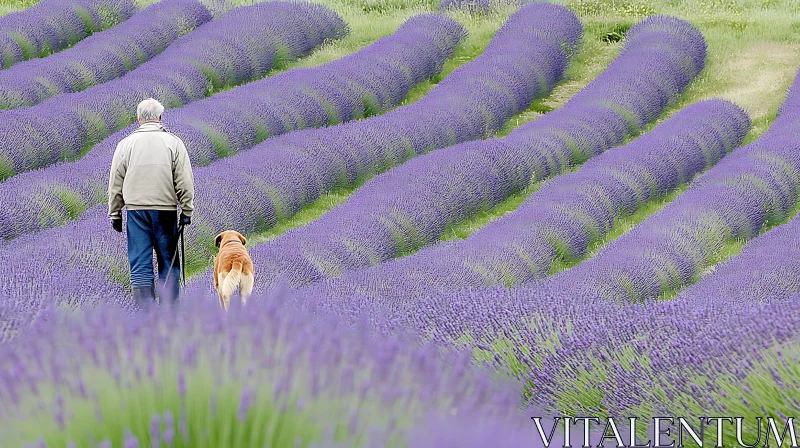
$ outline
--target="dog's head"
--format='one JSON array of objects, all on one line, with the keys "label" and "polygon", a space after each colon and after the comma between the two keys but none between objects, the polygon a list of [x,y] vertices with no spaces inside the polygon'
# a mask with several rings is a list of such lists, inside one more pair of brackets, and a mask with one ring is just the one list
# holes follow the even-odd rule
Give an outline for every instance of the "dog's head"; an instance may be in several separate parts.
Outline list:
[{"label": "dog's head", "polygon": [[244,245],[246,244],[246,238],[238,232],[230,230],[224,231],[217,235],[215,239],[215,246],[218,248],[229,241],[238,240]]}]

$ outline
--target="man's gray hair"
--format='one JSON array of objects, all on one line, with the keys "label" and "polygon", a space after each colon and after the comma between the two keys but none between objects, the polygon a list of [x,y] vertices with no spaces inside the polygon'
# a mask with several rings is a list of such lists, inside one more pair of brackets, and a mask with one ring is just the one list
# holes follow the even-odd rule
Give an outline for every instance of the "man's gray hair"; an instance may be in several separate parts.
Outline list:
[{"label": "man's gray hair", "polygon": [[137,107],[137,119],[141,121],[155,121],[159,120],[165,108],[160,102],[152,98],[148,98],[139,103]]}]

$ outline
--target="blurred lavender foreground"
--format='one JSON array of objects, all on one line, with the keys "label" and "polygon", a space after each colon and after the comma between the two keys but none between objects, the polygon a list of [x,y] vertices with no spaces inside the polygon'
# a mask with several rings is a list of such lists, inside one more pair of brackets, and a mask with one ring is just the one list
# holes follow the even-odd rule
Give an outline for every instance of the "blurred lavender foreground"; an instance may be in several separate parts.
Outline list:
[{"label": "blurred lavender foreground", "polygon": [[[293,286],[303,285],[392,259],[438,240],[446,229],[543,179],[560,174],[620,143],[656,118],[679,94],[702,68],[706,47],[702,35],[687,22],[664,16],[652,16],[633,27],[622,51],[609,67],[563,107],[517,129],[504,138],[464,143],[414,159],[370,180],[344,203],[309,225],[289,231],[275,240],[252,247],[251,254],[259,267],[257,285],[268,286],[283,274]],[[688,160],[676,160],[680,174],[665,179],[646,177],[639,188],[654,190],[640,193],[640,206],[651,196],[687,181],[700,170],[737,145],[747,127],[746,117],[727,118],[738,113],[728,107],[711,105],[695,114],[709,113],[721,122],[719,132],[714,121],[698,128],[691,127],[692,116],[676,125],[677,131],[665,131],[659,141],[640,143],[658,163],[663,158],[660,146],[681,139],[691,142],[696,138],[704,139],[705,148],[688,143],[675,150]],[[434,251],[427,256],[412,256],[402,263],[407,269],[387,272],[389,278],[376,279],[373,272],[364,274],[374,280],[373,286],[359,285],[359,290],[419,287],[423,292],[433,283],[451,281],[484,285],[484,277],[500,277],[485,260],[466,259],[452,251]],[[514,240],[512,252],[519,252],[519,271],[531,273],[542,254],[525,253],[525,244]],[[507,229],[500,232],[506,239],[521,235]],[[489,261],[498,257],[495,251],[483,258]],[[718,132],[726,139],[718,145]],[[628,151],[636,154],[640,145]],[[547,265],[534,268],[547,271]],[[542,249],[530,247],[531,253]]]},{"label": "blurred lavender foreground", "polygon": [[56,162],[80,157],[102,139],[134,122],[136,105],[144,98],[156,97],[167,107],[176,107],[205,97],[216,90],[262,77],[281,63],[303,56],[328,39],[341,37],[348,28],[336,13],[322,6],[308,3],[270,2],[264,4],[234,9],[219,19],[210,21],[177,40],[160,54],[121,77],[79,92],[58,95],[29,108],[0,111],[0,179],[22,172],[43,167]]},{"label": "blurred lavender foreground", "polygon": [[0,346],[0,447],[18,448],[26,442],[43,446],[94,446],[105,443],[128,447],[170,446],[178,447],[313,446],[353,446],[476,447],[490,439],[504,447],[542,447],[530,418],[544,414],[522,408],[518,387],[474,365],[469,354],[456,354],[433,346],[421,347],[418,340],[399,334],[387,339],[371,336],[366,328],[348,328],[332,316],[310,316],[286,303],[281,293],[262,297],[254,296],[246,311],[235,308],[226,316],[215,301],[192,296],[177,314],[164,310],[149,314],[131,315],[105,306],[76,316],[58,315],[26,330],[14,343]]},{"label": "blurred lavender foreground", "polygon": [[[394,34],[385,37],[352,54],[316,67],[292,69],[168,111],[164,123],[185,141],[193,166],[198,167],[251,148],[268,138],[299,129],[332,125],[383,112],[399,104],[415,85],[439,72],[465,34],[462,25],[441,15],[425,14],[408,19]],[[96,146],[80,160],[56,164],[46,168],[18,175],[0,184],[0,236],[8,240],[30,232],[58,226],[78,217],[88,208],[106,201],[108,163],[118,142],[137,127],[133,124],[112,135]]]},{"label": "blurred lavender foreground", "polygon": [[137,10],[132,0],[44,0],[26,9],[0,17],[0,69],[10,67],[14,64],[24,60],[46,56],[50,53],[59,51],[85,38],[92,33],[112,27],[132,16]]},{"label": "blurred lavender foreground", "polygon": [[188,33],[212,18],[206,8],[196,0],[164,0],[146,8],[121,24],[103,32],[96,33],[66,50],[43,59],[35,59],[20,63],[9,69],[0,71],[0,110],[31,106],[58,94],[79,91],[121,76],[160,53],[175,40]]}]

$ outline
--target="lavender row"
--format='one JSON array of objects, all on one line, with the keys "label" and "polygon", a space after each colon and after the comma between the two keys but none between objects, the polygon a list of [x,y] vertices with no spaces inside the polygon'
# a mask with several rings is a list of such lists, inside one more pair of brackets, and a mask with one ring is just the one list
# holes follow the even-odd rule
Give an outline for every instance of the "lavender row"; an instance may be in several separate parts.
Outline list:
[{"label": "lavender row", "polygon": [[79,91],[121,76],[160,53],[175,40],[213,18],[201,3],[194,0],[165,0],[146,8],[121,24],[106,31],[94,34],[66,50],[43,59],[35,59],[20,63],[7,70],[0,71],[0,110],[31,106],[58,94]]},{"label": "lavender row", "polygon": [[729,260],[714,267],[713,271],[679,294],[690,301],[705,296],[724,296],[732,308],[743,303],[782,300],[800,294],[800,246],[797,239],[800,234],[800,218],[796,217],[785,224],[777,227],[756,238],[744,246],[741,253]]},{"label": "lavender row", "polygon": [[[750,125],[747,114],[729,101],[711,100],[689,106],[626,146],[606,152],[591,159],[575,172],[547,181],[516,210],[490,223],[464,240],[438,244],[406,257],[372,268],[355,270],[340,278],[320,284],[314,293],[339,295],[358,290],[376,300],[407,300],[437,291],[445,291],[494,285],[514,286],[547,276],[557,261],[576,261],[584,257],[589,246],[607,234],[618,219],[631,214],[650,202],[664,196],[714,164],[740,144]],[[270,254],[280,253],[287,259],[291,253],[282,248],[262,252],[258,246],[250,252],[261,268]]]},{"label": "lavender row", "polygon": [[[701,35],[687,23],[667,17],[651,17],[632,29],[632,38],[609,68],[560,110],[521,127],[506,138],[460,144],[413,160],[373,179],[362,187],[345,203],[309,225],[290,231],[277,239],[252,248],[251,254],[259,267],[257,284],[268,285],[284,274],[293,286],[302,285],[389,260],[406,252],[439,240],[446,228],[497,204],[511,194],[524,189],[531,183],[556,175],[620,142],[662,111],[703,67],[690,65],[705,49]],[[430,277],[453,277],[464,282],[462,272],[434,269],[427,271]],[[708,142],[709,160],[716,161],[722,152],[731,149]],[[680,166],[690,175],[704,165]],[[668,180],[651,179],[663,188],[669,188]],[[687,33],[694,38],[689,46],[684,43]],[[409,261],[423,272],[429,267]],[[635,81],[642,89],[629,88]],[[641,188],[650,187],[645,181]]]},{"label": "lavender row", "polygon": [[28,108],[0,112],[0,176],[7,177],[16,173],[46,166],[61,160],[78,157],[108,135],[135,121],[135,107],[143,98],[152,97],[159,99],[165,106],[174,107],[203,98],[214,90],[264,76],[280,62],[305,55],[326,40],[342,36],[347,27],[340,17],[327,8],[307,3],[270,2],[265,4],[235,9],[219,19],[207,23],[191,33],[177,40],[159,55],[122,77],[79,92],[59,95]]},{"label": "lavender row", "polygon": [[[186,260],[189,270],[196,266],[206,267],[213,250],[213,237],[223,229],[236,229],[245,234],[274,225],[277,220],[290,216],[324,192],[343,185],[350,185],[378,170],[400,162],[414,155],[483,135],[502,126],[506,118],[523,109],[535,98],[547,94],[567,66],[561,43],[576,43],[581,25],[566,8],[544,3],[522,9],[498,32],[482,55],[457,69],[419,101],[381,116],[320,130],[300,131],[270,139],[243,154],[195,170],[196,201],[205,205],[193,213],[193,224],[186,229]],[[127,281],[125,239],[109,231],[105,207],[99,206],[86,212],[79,221],[20,238],[0,251],[0,257],[13,267],[13,281],[5,283],[0,294],[7,297],[27,297],[32,310],[40,306],[37,298],[48,298],[47,285],[37,285],[39,277],[50,276],[48,284],[68,283],[76,270],[85,278],[101,275],[120,285]],[[67,288],[53,291],[50,297],[80,305],[112,297],[105,284],[90,283],[76,296]],[[538,35],[550,36],[551,44],[526,45]],[[38,253],[35,259],[20,259],[20,248]]]},{"label": "lavender row", "polygon": [[799,75],[779,116],[768,131],[753,143],[737,150],[690,185],[688,189],[671,203],[604,248],[593,258],[554,277],[554,287],[569,295],[579,295],[585,291],[596,291],[609,300],[636,301],[649,300],[674,291],[697,280],[723,248],[725,243],[737,239],[749,239],[757,236],[766,223],[782,220],[797,202],[800,188],[800,154],[797,150],[795,129],[800,121]]},{"label": "lavender row", "polygon": [[132,0],[44,0],[22,11],[16,12],[0,17],[0,69],[9,67],[23,60],[41,57],[53,52],[59,51],[85,38],[93,32],[110,28],[126,20],[136,13],[137,9]]},{"label": "lavender row", "polygon": [[[206,165],[212,161],[251,148],[267,138],[305,127],[318,127],[352,120],[384,111],[399,104],[415,84],[438,73],[466,32],[460,24],[443,16],[424,14],[408,20],[394,34],[381,39],[353,54],[314,68],[295,69],[233,89],[167,112],[164,119],[167,127],[182,137],[194,165]],[[68,220],[75,219],[86,209],[106,200],[108,165],[119,140],[136,127],[130,126],[106,139],[78,161],[58,164],[11,178],[0,186],[0,236],[7,240],[23,234],[64,224]]]},{"label": "lavender row", "polygon": [[[146,442],[149,438],[167,438],[183,446],[206,444],[216,446],[294,446],[299,439],[302,446],[335,434],[343,446],[385,446],[391,437],[392,444],[418,442],[410,446],[481,446],[461,437],[448,441],[442,437],[475,425],[469,433],[485,438],[498,429],[514,430],[499,440],[537,440],[525,414],[521,413],[518,386],[495,378],[488,370],[473,366],[469,355],[446,352],[436,347],[421,347],[418,340],[401,335],[383,339],[343,326],[333,317],[321,316],[310,318],[285,302],[280,295],[254,297],[246,312],[222,313],[213,302],[189,299],[179,314],[166,312],[132,316],[113,309],[87,310],[79,319],[55,315],[46,323],[27,330],[24,337],[0,348],[4,367],[0,373],[0,444],[10,447],[41,440],[49,446],[86,446],[90,439]],[[432,421],[448,428],[435,445],[425,439],[435,432]],[[205,440],[195,439],[209,427],[220,429],[207,434]],[[100,424],[82,417],[87,408]],[[234,420],[230,435],[221,429]],[[454,445],[457,439],[472,445]],[[137,400],[125,399],[135,393]]]}]

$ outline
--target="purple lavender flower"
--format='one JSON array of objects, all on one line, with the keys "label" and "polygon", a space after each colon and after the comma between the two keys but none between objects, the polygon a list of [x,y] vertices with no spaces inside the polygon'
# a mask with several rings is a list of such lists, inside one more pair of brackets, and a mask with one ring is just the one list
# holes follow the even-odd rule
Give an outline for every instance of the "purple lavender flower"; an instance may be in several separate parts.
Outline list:
[{"label": "purple lavender flower", "polygon": [[131,433],[129,429],[125,429],[125,435],[124,448],[139,448],[139,443],[137,438]]},{"label": "purple lavender flower", "polygon": [[159,448],[161,445],[160,438],[161,440],[161,427],[160,429],[161,421],[161,417],[158,413],[154,413],[151,419],[149,433],[152,448]]},{"label": "purple lavender flower", "polygon": [[704,277],[698,282],[682,291],[680,295],[690,301],[713,295],[724,297],[732,308],[744,303],[777,300],[784,300],[794,295],[800,294],[800,246],[798,246],[798,235],[800,235],[800,217],[795,217],[786,224],[777,227],[752,240],[743,248],[741,253],[724,263],[715,266],[713,271]]},{"label": "purple lavender flower", "polygon": [[57,52],[85,38],[91,33],[112,27],[132,16],[137,10],[132,0],[44,0],[22,11],[11,13],[0,17],[0,69],[7,68],[23,60],[41,57],[53,52]]}]

